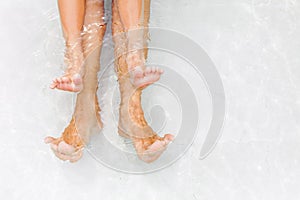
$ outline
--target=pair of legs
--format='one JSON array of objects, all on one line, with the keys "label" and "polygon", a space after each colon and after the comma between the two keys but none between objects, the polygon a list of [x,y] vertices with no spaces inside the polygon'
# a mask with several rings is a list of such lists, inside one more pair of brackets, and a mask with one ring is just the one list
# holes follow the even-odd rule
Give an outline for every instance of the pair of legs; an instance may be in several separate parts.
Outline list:
[{"label": "pair of legs", "polygon": [[[87,51],[82,48],[84,34],[89,34],[86,29],[90,29],[91,31],[92,26],[99,26],[103,25],[103,14],[98,10],[89,13],[88,4],[92,5],[94,1],[78,0],[58,0],[58,3],[60,12],[62,27],[66,43],[65,62],[67,69],[62,77],[54,79],[50,87],[68,91],[77,92],[81,91],[83,87],[83,81],[82,79],[85,73],[84,60],[84,51]],[[149,12],[146,12],[143,19],[141,19],[142,9],[142,0],[135,0],[131,1],[123,0],[118,0],[117,5],[120,18],[122,21],[123,28],[128,36],[128,50],[127,63],[132,84],[136,87],[143,87],[157,81],[163,72],[162,70],[154,67],[145,68],[144,65],[145,61],[141,51],[135,49],[142,49],[144,42],[143,35],[143,31],[133,31],[145,26],[144,22],[148,22],[149,18]],[[90,21],[90,25],[86,23],[85,18],[94,18],[102,17],[102,20],[98,21]]]},{"label": "pair of legs", "polygon": [[[65,40],[66,40],[66,63],[68,67],[65,75],[61,78],[55,79],[51,87],[71,91],[80,91],[77,96],[75,110],[70,123],[60,138],[46,137],[45,142],[50,144],[56,156],[63,160],[77,161],[82,155],[82,150],[84,146],[89,140],[89,136],[95,128],[101,128],[102,124],[99,113],[100,109],[98,103],[96,93],[98,87],[97,74],[100,68],[99,60],[100,56],[102,42],[105,31],[105,24],[103,20],[104,12],[104,5],[102,0],[77,0],[70,2],[70,0],[59,0],[59,5]],[[147,50],[137,48],[137,46],[144,47],[147,31],[131,31],[140,28],[147,27],[149,18],[150,0],[145,0],[144,5],[143,20],[141,23],[142,4],[142,0],[114,0],[112,9],[113,13],[113,20],[112,24],[115,46],[115,67],[118,74],[121,97],[119,124],[119,135],[132,139],[139,157],[146,162],[150,162],[156,160],[167,146],[174,136],[167,134],[161,139],[148,125],[144,118],[144,114],[141,105],[141,97],[142,89],[151,83],[157,80],[162,72],[160,69],[152,67],[147,69],[144,65],[145,59],[147,55]]]}]

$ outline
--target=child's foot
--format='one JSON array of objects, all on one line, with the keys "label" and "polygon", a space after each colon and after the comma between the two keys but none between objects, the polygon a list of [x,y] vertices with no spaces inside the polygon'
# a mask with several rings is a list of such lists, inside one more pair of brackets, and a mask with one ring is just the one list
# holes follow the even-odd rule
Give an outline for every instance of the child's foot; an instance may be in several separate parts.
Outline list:
[{"label": "child's foot", "polygon": [[78,92],[82,90],[83,86],[82,76],[83,72],[83,63],[84,59],[83,54],[81,43],[81,41],[76,43],[72,45],[66,45],[65,62],[66,66],[67,64],[67,69],[64,76],[54,79],[51,85],[50,86],[51,89],[58,89],[66,91],[74,92]]},{"label": "child's foot", "polygon": [[131,83],[137,88],[145,87],[159,80],[161,75],[163,72],[163,70],[158,68],[159,67],[146,67],[144,66],[145,62],[143,58],[143,55],[139,55],[142,54],[138,51],[134,51],[129,53],[126,59],[128,66],[130,78]]},{"label": "child's foot", "polygon": [[98,105],[97,97],[95,98],[96,102],[94,107],[88,106],[86,105],[92,105],[89,100],[85,102],[82,107],[84,109],[77,109],[80,110],[84,110],[82,114],[79,114],[75,117],[73,117],[70,123],[63,133],[61,137],[57,138],[49,137],[49,136],[45,138],[44,143],[49,144],[55,155],[62,160],[68,160],[71,162],[75,162],[79,160],[82,156],[82,151],[84,147],[88,142],[90,134],[92,133],[95,128],[102,128],[102,124],[101,119],[99,113],[100,109]]},{"label": "child's foot", "polygon": [[60,78],[58,78],[54,79],[50,87],[52,89],[58,89],[66,91],[74,92],[78,92],[82,90],[83,85],[82,82],[82,78],[80,74],[77,73],[73,75],[66,75]]},{"label": "child's foot", "polygon": [[142,67],[138,66],[137,66],[131,71],[129,71],[131,83],[137,88],[145,87],[159,80],[161,75],[163,72],[163,70],[158,68],[159,67],[146,67],[143,71]]}]

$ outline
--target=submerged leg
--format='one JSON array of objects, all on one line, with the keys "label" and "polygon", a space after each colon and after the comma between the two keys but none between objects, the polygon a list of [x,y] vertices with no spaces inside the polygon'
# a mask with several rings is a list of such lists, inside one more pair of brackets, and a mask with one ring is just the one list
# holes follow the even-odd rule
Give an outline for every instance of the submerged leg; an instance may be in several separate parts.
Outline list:
[{"label": "submerged leg", "polygon": [[[119,114],[119,125],[118,129],[120,135],[131,139],[132,140],[138,155],[140,159],[146,162],[152,162],[158,158],[167,147],[168,144],[173,140],[173,136],[171,134],[167,134],[163,137],[159,137],[152,129],[147,123],[144,117],[144,113],[142,109],[141,102],[141,96],[142,90],[141,88],[137,88],[131,83],[130,78],[128,74],[129,66],[127,66],[126,57],[127,48],[126,43],[127,38],[124,32],[125,31],[121,22],[118,10],[116,6],[116,0],[113,0],[113,21],[112,25],[113,37],[115,45],[115,67],[118,74],[118,78],[120,91],[121,95],[121,100]],[[147,56],[147,51],[145,50],[143,55]],[[145,10],[149,10],[149,7],[145,9]],[[147,44],[144,41],[143,44]]]},{"label": "submerged leg", "polygon": [[71,121],[67,128],[64,131],[61,137],[57,138],[49,137],[45,137],[45,142],[50,144],[56,156],[63,160],[69,160],[74,162],[80,159],[82,155],[82,150],[85,144],[88,143],[90,135],[95,129],[102,128],[102,122],[99,114],[100,110],[98,103],[96,91],[97,93],[98,83],[97,74],[100,69],[100,55],[103,37],[105,32],[106,26],[103,20],[104,8],[103,0],[86,0],[86,12],[84,24],[85,30],[83,36],[83,47],[84,51],[86,72],[83,79],[84,86],[81,92],[77,96],[75,110]]},{"label": "submerged leg", "polygon": [[145,31],[144,28],[148,26],[150,1],[146,0],[144,3],[144,17],[142,17],[142,10],[143,0],[129,0],[131,1],[123,0],[117,0],[117,5],[121,22],[127,35],[127,46],[128,50],[126,59],[132,84],[137,88],[146,86],[158,80],[163,72],[163,70],[156,67],[145,67],[145,60],[144,53],[143,49],[145,45],[145,32],[147,35],[147,27]]},{"label": "submerged leg", "polygon": [[67,68],[64,75],[62,77],[54,79],[50,87],[50,88],[55,89],[55,88],[67,91],[76,92],[80,91],[82,88],[82,77],[84,73],[83,62],[84,58],[83,56],[82,43],[82,39],[81,35],[84,21],[85,9],[85,0],[58,0],[58,3],[61,21],[65,43],[66,48],[65,53],[65,64]]}]

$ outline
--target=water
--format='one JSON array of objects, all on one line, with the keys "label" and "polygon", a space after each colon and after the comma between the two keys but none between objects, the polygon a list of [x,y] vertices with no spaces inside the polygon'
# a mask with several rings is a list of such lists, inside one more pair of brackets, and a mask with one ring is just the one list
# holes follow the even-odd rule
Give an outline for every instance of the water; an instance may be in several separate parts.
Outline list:
[{"label": "water", "polygon": [[[225,199],[299,199],[300,195],[298,188],[300,171],[299,162],[299,110],[300,60],[297,53],[300,49],[299,27],[300,4],[296,1],[280,1],[232,0],[225,2],[219,0],[205,1],[170,1],[152,1],[151,25],[175,30],[189,37],[202,46],[215,63],[224,83],[227,100],[227,118],[222,137],[212,154],[204,160],[199,160],[199,154],[210,119],[210,102],[205,85],[197,76],[189,79],[193,90],[198,96],[200,114],[199,119],[202,123],[194,143],[184,156],[171,166],[155,173],[144,175],[133,175],[121,173],[100,164],[86,152],[82,160],[75,164],[62,163],[53,155],[48,146],[43,144],[43,138],[48,135],[59,136],[69,121],[73,110],[72,104],[73,94],[47,89],[53,77],[61,75],[63,46],[57,8],[55,1],[42,2],[37,0],[25,1],[17,0],[12,2],[8,1],[0,1],[0,24],[2,28],[0,35],[1,50],[0,69],[2,80],[0,87],[1,163],[0,197],[4,199],[67,199],[72,198],[89,199],[93,198],[114,199]],[[154,51],[150,53],[151,61],[161,60],[163,65],[175,64],[173,69],[183,73],[185,64],[177,58]],[[177,130],[176,126],[159,124],[158,120],[151,122],[159,132]],[[147,119],[158,119],[154,114],[162,111],[154,106],[156,99],[145,105],[155,111],[148,110]],[[103,133],[109,141],[120,146],[124,142],[111,133]],[[171,95],[154,87],[146,92],[145,96],[158,92]],[[180,114],[175,112],[168,115],[174,116],[172,124],[180,122]],[[177,111],[180,109],[170,109],[164,104],[165,112]],[[170,98],[176,108],[176,99]],[[167,114],[164,119],[170,119]]]}]

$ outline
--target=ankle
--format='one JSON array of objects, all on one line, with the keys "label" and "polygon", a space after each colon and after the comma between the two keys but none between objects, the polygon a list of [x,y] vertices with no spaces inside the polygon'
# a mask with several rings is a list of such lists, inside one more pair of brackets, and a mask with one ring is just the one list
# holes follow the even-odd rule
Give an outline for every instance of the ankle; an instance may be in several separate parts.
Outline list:
[{"label": "ankle", "polygon": [[142,54],[139,50],[135,50],[133,51],[132,51],[127,54],[126,61],[128,65],[128,69],[131,70],[137,66],[144,66],[145,64],[145,60]]},{"label": "ankle", "polygon": [[140,90],[136,90],[132,92],[134,93],[126,93],[122,95],[121,96],[120,111],[120,115],[123,116],[127,116],[131,123],[136,124],[141,127],[144,127],[148,125],[144,117],[144,112],[141,105],[141,92]]},{"label": "ankle", "polygon": [[67,46],[72,46],[76,45],[81,44],[82,40],[81,33],[76,33],[78,34],[67,35],[65,38],[65,42]]}]

